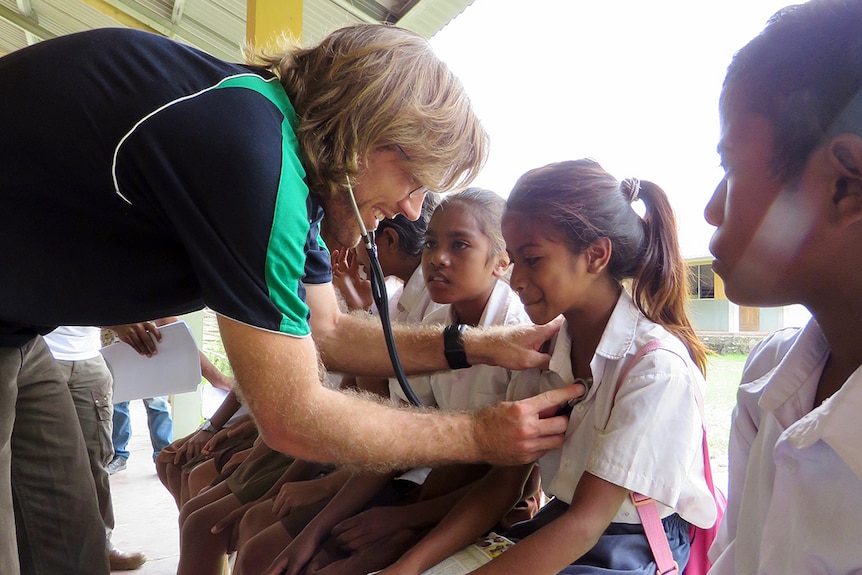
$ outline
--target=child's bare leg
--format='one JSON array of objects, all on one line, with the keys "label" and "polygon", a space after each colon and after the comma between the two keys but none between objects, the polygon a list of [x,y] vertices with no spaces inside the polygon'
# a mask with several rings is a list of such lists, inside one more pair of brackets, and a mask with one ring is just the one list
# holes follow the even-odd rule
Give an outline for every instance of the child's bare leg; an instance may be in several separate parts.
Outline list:
[{"label": "child's bare leg", "polygon": [[[199,508],[186,516],[180,532],[180,554],[177,575],[220,575],[232,534],[232,530],[224,530],[215,534],[211,532],[212,527],[229,513],[239,508],[242,504],[234,494],[229,494]],[[213,489],[203,494],[201,498],[209,494]]]},{"label": "child's bare leg", "polygon": [[204,488],[209,486],[217,478],[218,474],[216,469],[214,460],[210,459],[196,466],[188,473],[186,482],[188,495],[193,497],[200,493]]},{"label": "child's bare leg", "polygon": [[159,473],[164,475],[164,484],[173,497],[178,508],[182,506],[183,501],[181,496],[182,494],[182,468],[172,463],[160,463],[157,464],[164,470]]},{"label": "child's bare leg", "polygon": [[265,571],[292,540],[290,535],[281,522],[277,521],[244,542],[238,549],[233,575],[259,575]]},{"label": "child's bare leg", "polygon": [[249,509],[243,516],[239,524],[239,531],[237,544],[238,552],[244,547],[245,543],[270,526],[280,521],[279,518],[272,510],[274,500],[270,498],[257,504]]},{"label": "child's bare leg", "polygon": [[184,524],[187,518],[193,513],[199,509],[227,495],[231,494],[230,489],[224,484],[220,484],[197,497],[190,498],[181,508],[179,515],[179,524],[181,533]]}]

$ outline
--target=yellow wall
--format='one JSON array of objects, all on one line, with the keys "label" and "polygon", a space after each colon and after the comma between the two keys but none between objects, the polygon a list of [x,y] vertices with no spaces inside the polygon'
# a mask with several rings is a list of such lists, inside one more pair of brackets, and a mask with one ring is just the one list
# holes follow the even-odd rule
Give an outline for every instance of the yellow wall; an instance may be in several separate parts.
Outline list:
[{"label": "yellow wall", "polygon": [[246,40],[255,47],[261,48],[274,43],[283,34],[301,41],[302,37],[303,5],[303,0],[247,0],[247,15]]}]

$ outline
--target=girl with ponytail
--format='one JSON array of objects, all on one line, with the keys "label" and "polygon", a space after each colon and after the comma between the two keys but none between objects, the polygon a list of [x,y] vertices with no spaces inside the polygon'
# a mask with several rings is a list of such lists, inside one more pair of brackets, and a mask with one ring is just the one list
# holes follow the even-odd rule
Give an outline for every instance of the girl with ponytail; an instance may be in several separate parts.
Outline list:
[{"label": "girl with ponytail", "polygon": [[[656,574],[656,564],[631,494],[654,499],[673,558],[681,573],[690,557],[690,526],[708,528],[716,522],[716,505],[705,478],[702,417],[697,403],[704,387],[705,349],[696,337],[686,314],[686,270],[678,245],[675,220],[665,193],[655,184],[630,178],[619,182],[592,159],[556,163],[530,171],[520,178],[508,199],[502,229],[512,264],[511,287],[518,293],[532,322],[543,324],[562,314],[566,322],[548,347],[552,356],[548,370],[533,369],[516,373],[507,392],[510,399],[527,397],[577,382],[588,392],[572,407],[564,446],[539,459],[543,489],[553,499],[531,520],[515,525],[506,535],[518,544],[474,572],[481,575],[519,573],[541,575],[593,573]],[[435,530],[384,574],[421,573],[490,528],[517,499],[529,468],[496,468]],[[639,200],[646,206],[643,217],[632,206]]]}]

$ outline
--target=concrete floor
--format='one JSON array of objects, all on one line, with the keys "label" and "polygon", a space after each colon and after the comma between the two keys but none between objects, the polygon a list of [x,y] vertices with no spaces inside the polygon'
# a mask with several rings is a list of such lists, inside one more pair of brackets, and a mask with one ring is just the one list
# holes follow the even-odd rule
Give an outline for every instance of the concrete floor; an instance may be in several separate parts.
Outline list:
[{"label": "concrete floor", "polygon": [[120,549],[134,551],[143,551],[149,559],[142,568],[133,572],[114,572],[119,573],[134,573],[142,575],[175,575],[179,556],[179,545],[177,521],[178,513],[172,497],[158,479],[152,459],[152,448],[149,439],[145,409],[141,401],[132,401],[130,407],[133,433],[129,448],[130,456],[127,469],[110,476],[116,524],[113,537],[114,544]]}]

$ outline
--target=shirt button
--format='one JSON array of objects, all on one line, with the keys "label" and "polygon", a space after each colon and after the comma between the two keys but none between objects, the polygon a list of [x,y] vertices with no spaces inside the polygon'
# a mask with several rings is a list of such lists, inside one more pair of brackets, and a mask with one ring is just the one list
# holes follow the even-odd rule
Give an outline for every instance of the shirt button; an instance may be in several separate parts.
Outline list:
[{"label": "shirt button", "polygon": [[576,406],[576,410],[581,413],[585,412],[585,408],[583,404],[579,404]]}]

